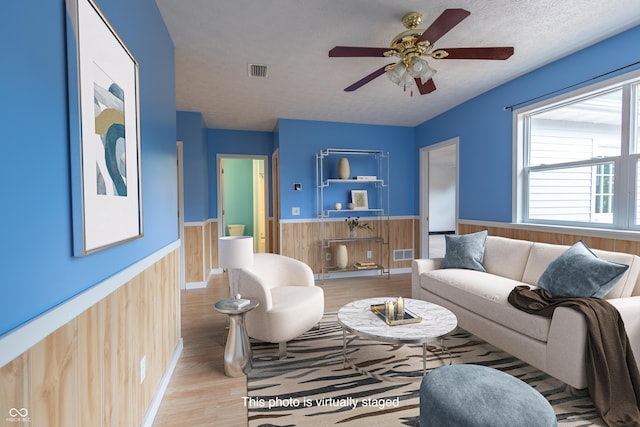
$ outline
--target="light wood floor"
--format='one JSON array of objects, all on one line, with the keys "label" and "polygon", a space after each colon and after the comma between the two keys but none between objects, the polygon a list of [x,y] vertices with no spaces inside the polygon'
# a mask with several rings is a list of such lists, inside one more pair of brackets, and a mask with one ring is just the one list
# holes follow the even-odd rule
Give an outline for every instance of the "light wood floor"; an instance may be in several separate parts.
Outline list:
[{"label": "light wood floor", "polygon": [[[184,348],[154,422],[154,427],[215,426],[233,427],[247,425],[247,412],[241,397],[247,396],[247,383],[245,377],[229,378],[225,376],[223,366],[223,355],[226,336],[225,324],[226,316],[218,313],[213,309],[213,303],[228,296],[228,279],[226,275],[214,278],[206,289],[182,291],[182,334],[184,342]],[[383,296],[411,296],[410,274],[392,275],[390,279],[377,277],[326,280],[324,284],[317,282],[323,288],[325,295],[325,312],[335,311],[348,302],[359,299]]]}]

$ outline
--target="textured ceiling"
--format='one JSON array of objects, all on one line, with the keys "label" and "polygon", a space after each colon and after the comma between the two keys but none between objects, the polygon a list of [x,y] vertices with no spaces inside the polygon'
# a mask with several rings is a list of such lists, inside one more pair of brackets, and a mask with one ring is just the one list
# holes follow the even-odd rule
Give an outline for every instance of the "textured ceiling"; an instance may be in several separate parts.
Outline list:
[{"label": "textured ceiling", "polygon": [[[202,112],[207,128],[272,131],[280,118],[407,126],[415,126],[483,92],[536,68],[636,25],[640,24],[640,0],[460,0],[456,2],[441,0],[156,0],[175,46],[177,110]],[[515,54],[507,61],[430,60],[430,64],[439,71],[434,78],[438,90],[430,94],[411,96],[382,76],[352,93],[343,89],[378,68],[393,61],[387,58],[328,58],[328,51],[336,45],[387,47],[394,36],[404,30],[401,19],[406,12],[417,11],[425,14],[420,28],[426,28],[445,8],[464,8],[472,14],[439,40],[434,47],[515,46]],[[268,78],[248,78],[247,67],[249,63],[268,64]]]}]

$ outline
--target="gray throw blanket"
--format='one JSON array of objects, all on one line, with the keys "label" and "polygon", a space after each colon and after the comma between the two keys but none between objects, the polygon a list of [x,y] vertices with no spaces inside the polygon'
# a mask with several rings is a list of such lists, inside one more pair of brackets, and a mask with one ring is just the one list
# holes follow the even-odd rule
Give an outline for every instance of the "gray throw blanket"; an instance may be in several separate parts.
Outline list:
[{"label": "gray throw blanket", "polygon": [[543,289],[531,289],[526,286],[517,286],[511,291],[508,300],[513,306],[528,313],[551,318],[556,307],[569,307],[583,314],[587,323],[588,333],[586,345],[586,375],[588,388],[596,410],[608,426],[640,426],[640,376],[623,322],[617,309],[603,299],[559,296],[553,297]]}]

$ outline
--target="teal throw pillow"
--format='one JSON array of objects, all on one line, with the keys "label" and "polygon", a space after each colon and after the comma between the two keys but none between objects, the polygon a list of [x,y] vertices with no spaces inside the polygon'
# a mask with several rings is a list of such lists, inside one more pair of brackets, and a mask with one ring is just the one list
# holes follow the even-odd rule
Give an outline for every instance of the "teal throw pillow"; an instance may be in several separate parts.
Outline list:
[{"label": "teal throw pillow", "polygon": [[445,255],[441,269],[454,268],[476,270],[484,272],[485,270],[482,264],[484,256],[485,244],[488,233],[488,229],[475,233],[463,235],[445,235]]},{"label": "teal throw pillow", "polygon": [[563,252],[560,256],[550,263],[539,279],[537,286],[544,289],[553,296],[596,297],[601,298],[607,295],[627,269],[627,265],[615,263],[600,259],[581,240]]}]

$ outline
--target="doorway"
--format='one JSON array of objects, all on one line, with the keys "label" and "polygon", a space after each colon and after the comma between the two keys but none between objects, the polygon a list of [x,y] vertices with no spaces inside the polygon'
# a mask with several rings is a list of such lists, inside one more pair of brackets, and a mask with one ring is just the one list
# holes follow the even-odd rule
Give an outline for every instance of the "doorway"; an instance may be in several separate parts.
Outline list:
[{"label": "doorway", "polygon": [[254,252],[267,252],[269,235],[268,226],[268,164],[266,156],[218,155],[218,218],[219,236],[237,235],[254,236]]},{"label": "doorway", "polygon": [[456,232],[458,212],[458,149],[459,141],[457,137],[420,149],[420,231],[421,241],[421,258],[440,257],[444,255],[444,235]]}]

